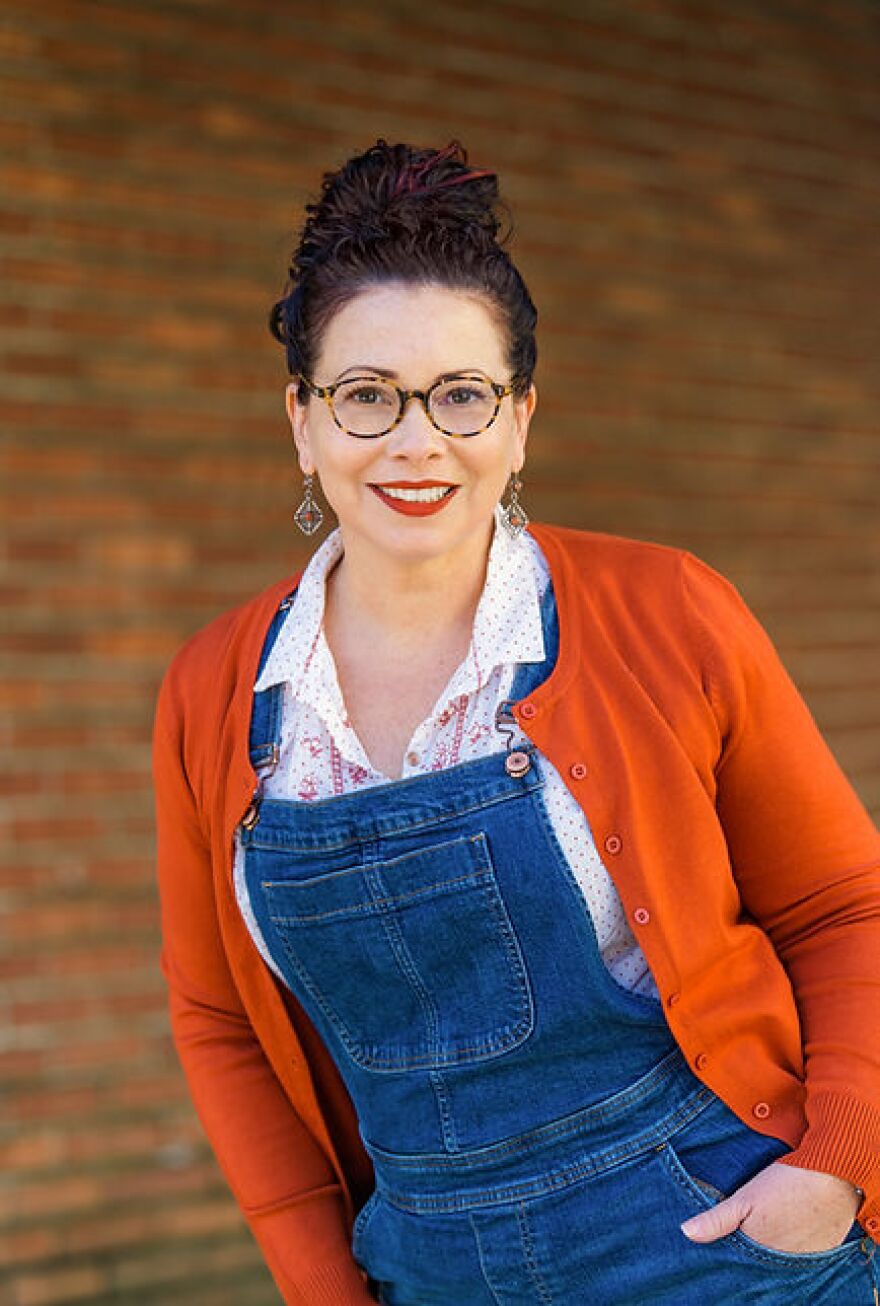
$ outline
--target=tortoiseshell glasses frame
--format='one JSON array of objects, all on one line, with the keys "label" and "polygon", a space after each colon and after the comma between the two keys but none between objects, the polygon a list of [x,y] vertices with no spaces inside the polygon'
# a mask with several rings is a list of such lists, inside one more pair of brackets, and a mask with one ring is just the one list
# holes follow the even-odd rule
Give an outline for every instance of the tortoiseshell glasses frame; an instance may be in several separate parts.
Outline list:
[{"label": "tortoiseshell glasses frame", "polygon": [[[319,386],[300,373],[296,379],[301,380],[311,393],[326,403],[337,426],[350,437],[360,439],[376,439],[388,434],[401,422],[410,399],[415,398],[421,403],[428,419],[434,427],[450,438],[472,438],[489,428],[496,421],[503,398],[514,393],[516,377],[512,377],[507,384],[498,383],[483,375],[472,373],[453,373],[439,378],[425,391],[414,389],[407,390],[397,385],[387,378],[368,374],[343,378],[340,382],[325,386]],[[389,426],[378,432],[366,434],[352,431],[338,418],[334,403],[334,396],[341,386],[348,385],[360,381],[388,387],[398,395],[399,407],[397,417]],[[431,411],[431,398],[438,388],[454,381],[478,381],[491,387],[495,397],[495,407],[490,418],[475,430],[463,432],[446,430],[435,418]]]}]

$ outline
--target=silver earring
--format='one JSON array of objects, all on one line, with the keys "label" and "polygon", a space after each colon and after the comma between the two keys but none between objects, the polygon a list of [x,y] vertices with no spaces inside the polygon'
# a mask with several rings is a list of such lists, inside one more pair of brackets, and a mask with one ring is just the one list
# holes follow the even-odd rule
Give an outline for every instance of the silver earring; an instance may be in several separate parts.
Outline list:
[{"label": "silver earring", "polygon": [[304,496],[302,502],[292,514],[293,519],[301,531],[307,536],[311,536],[321,527],[324,517],[320,507],[314,499],[312,489],[314,478],[312,474],[304,474]]},{"label": "silver earring", "polygon": [[508,502],[500,504],[501,519],[509,535],[513,538],[517,538],[529,523],[529,519],[518,499],[518,494],[523,485],[515,471],[511,476],[510,495]]}]

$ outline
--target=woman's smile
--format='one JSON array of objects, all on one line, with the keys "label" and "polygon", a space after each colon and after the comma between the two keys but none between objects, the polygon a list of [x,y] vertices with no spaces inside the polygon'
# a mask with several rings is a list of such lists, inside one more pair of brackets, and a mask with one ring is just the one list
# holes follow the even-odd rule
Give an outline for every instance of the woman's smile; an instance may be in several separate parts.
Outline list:
[{"label": "woman's smile", "polygon": [[411,516],[426,516],[438,511],[450,501],[459,487],[453,483],[436,481],[408,482],[397,481],[369,485],[379,499],[395,511]]}]

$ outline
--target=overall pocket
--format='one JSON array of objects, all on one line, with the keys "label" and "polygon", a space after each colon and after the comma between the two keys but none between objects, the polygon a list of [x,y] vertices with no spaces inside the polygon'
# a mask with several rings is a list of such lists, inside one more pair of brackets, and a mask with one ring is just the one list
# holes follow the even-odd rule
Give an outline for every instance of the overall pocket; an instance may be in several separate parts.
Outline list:
[{"label": "overall pocket", "polygon": [[[767,1265],[774,1265],[796,1267],[800,1270],[845,1261],[857,1255],[864,1236],[858,1224],[853,1224],[841,1244],[827,1250],[815,1252],[789,1252],[776,1249],[760,1243],[738,1229],[724,1238],[739,1249],[742,1253]],[[686,1169],[672,1144],[667,1144],[661,1154],[667,1173],[686,1195],[690,1194],[690,1214],[694,1215],[711,1208],[730,1194],[724,1193],[705,1181],[700,1179]]]},{"label": "overall pocket", "polygon": [[[789,1150],[784,1143],[748,1128],[717,1096],[704,1111],[654,1153],[675,1195],[669,1194],[677,1219],[683,1219],[711,1208]],[[811,1303],[870,1301],[865,1294],[871,1276],[861,1228],[853,1223],[840,1245],[817,1252],[787,1252],[762,1244],[738,1229],[713,1243],[687,1245],[688,1255],[710,1259],[727,1255],[772,1282],[774,1274],[789,1276],[790,1283],[797,1277],[810,1284]]]},{"label": "overall pocket", "polygon": [[480,833],[409,851],[391,859],[299,878],[262,880],[270,921],[292,970],[357,1064],[378,1072],[473,1063],[503,1054],[527,1038],[535,1024],[532,996],[520,947],[497,883],[485,834]]}]

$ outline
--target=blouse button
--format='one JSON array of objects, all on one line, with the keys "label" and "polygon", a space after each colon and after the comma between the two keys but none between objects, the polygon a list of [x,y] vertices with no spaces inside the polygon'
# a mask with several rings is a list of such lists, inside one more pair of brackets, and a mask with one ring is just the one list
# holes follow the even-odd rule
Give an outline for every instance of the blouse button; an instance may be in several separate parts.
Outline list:
[{"label": "blouse button", "polygon": [[420,756],[418,752],[410,750],[407,754],[407,763],[412,766],[417,766],[420,760]]},{"label": "blouse button", "polygon": [[587,774],[587,769],[586,765],[580,762],[570,765],[570,774],[573,779],[580,780],[584,778]]},{"label": "blouse button", "polygon": [[636,923],[640,925],[646,925],[650,920],[650,913],[645,907],[639,907],[634,910],[633,917]]},{"label": "blouse button", "polygon": [[525,702],[519,709],[519,715],[525,719],[531,719],[537,714],[537,709],[531,702]]},{"label": "blouse button", "polygon": [[704,1070],[708,1063],[708,1055],[704,1053],[701,1053],[696,1056],[694,1064],[697,1070]]},{"label": "blouse button", "polygon": [[771,1114],[772,1108],[767,1102],[763,1101],[756,1102],[751,1110],[756,1119],[767,1119]]},{"label": "blouse button", "polygon": [[622,840],[617,834],[610,834],[604,841],[604,847],[607,852],[611,854],[616,854],[620,852],[622,847]]}]

